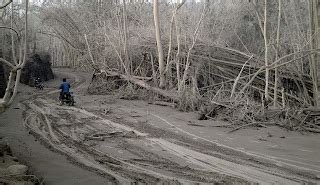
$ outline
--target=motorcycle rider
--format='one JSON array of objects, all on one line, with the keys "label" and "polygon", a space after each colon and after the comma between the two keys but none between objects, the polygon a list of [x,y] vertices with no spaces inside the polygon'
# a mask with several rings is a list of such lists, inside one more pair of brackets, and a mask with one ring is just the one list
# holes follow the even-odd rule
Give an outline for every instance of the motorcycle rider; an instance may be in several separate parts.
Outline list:
[{"label": "motorcycle rider", "polygon": [[43,89],[43,85],[42,80],[38,77],[36,79],[35,77],[34,83],[34,87],[37,89],[43,90],[41,89]]},{"label": "motorcycle rider", "polygon": [[60,86],[59,89],[61,89],[60,94],[60,100],[64,97],[66,97],[70,95],[70,90],[71,86],[70,85],[67,81],[66,78],[63,78],[63,82]]},{"label": "motorcycle rider", "polygon": [[37,86],[41,83],[41,79],[38,77],[37,77],[34,82],[34,86],[37,87],[39,87]]}]

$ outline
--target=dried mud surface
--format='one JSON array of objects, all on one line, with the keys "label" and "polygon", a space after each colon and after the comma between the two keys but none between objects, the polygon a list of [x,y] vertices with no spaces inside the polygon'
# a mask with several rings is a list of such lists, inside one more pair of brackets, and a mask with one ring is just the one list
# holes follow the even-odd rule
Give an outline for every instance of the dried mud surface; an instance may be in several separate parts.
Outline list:
[{"label": "dried mud surface", "polygon": [[[77,74],[70,71],[59,70],[55,72],[59,76],[67,76],[71,79],[76,97],[76,106],[59,106],[57,101],[58,91],[54,89],[60,81],[53,81],[47,84],[45,90],[34,94],[20,103],[24,110],[23,115],[25,127],[46,146],[57,152],[67,156],[69,160],[82,167],[103,176],[109,182],[117,184],[143,183],[152,184],[249,184],[315,184],[320,183],[317,172],[303,168],[294,168],[289,165],[257,156],[207,140],[198,138],[191,133],[177,127],[158,114],[147,112],[143,113],[133,110],[117,109],[117,100],[111,96],[101,96],[87,95],[85,91],[90,79],[88,74]],[[155,120],[166,122],[167,127],[160,127]]]}]

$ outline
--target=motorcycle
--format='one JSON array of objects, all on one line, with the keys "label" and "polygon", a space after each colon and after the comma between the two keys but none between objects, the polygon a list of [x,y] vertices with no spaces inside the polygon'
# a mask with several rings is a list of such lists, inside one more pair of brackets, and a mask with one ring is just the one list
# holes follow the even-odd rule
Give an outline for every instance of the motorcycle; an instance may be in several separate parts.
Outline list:
[{"label": "motorcycle", "polygon": [[44,86],[42,83],[39,83],[35,85],[35,88],[41,90],[43,90]]},{"label": "motorcycle", "polygon": [[34,86],[36,89],[43,90],[44,87],[43,83],[39,80],[35,80]]},{"label": "motorcycle", "polygon": [[74,106],[75,101],[74,100],[74,96],[72,92],[68,92],[70,93],[62,93],[59,98],[59,101],[61,106],[65,103],[70,106]]}]

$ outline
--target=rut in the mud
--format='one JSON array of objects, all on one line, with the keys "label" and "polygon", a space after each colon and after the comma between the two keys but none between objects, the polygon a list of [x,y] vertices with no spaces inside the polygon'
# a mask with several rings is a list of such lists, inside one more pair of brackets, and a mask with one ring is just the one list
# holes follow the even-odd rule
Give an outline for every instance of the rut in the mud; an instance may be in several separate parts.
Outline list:
[{"label": "rut in the mud", "polygon": [[[116,128],[111,125],[105,125],[101,126],[101,120],[90,117],[81,117],[87,120],[86,124],[80,124],[80,120],[75,120],[73,116],[65,116],[66,114],[70,114],[69,109],[62,109],[57,108],[58,115],[54,116],[56,111],[51,109],[47,114],[40,113],[40,120],[35,122],[37,125],[48,142],[56,146],[53,147],[63,152],[67,152],[67,155],[74,158],[78,163],[86,165],[90,164],[90,162],[86,162],[79,156],[90,155],[87,159],[94,165],[92,167],[105,174],[111,174],[111,176],[120,181],[153,183],[160,182],[170,182],[170,179],[177,179],[177,182],[204,182],[208,183],[219,182],[247,182],[236,178],[230,177],[212,172],[193,169],[187,166],[183,166],[149,151],[144,150],[138,146],[130,144],[130,142],[138,142],[145,137],[139,136],[133,131],[129,132]],[[119,146],[113,147],[117,150],[126,150],[136,157],[133,159],[119,159],[112,157],[96,148],[101,147],[98,139],[92,137],[100,137],[104,136],[100,142],[113,143]],[[29,108],[46,110],[45,106],[39,102],[35,101]],[[32,119],[30,117],[26,119],[27,127],[36,129]],[[60,117],[63,110],[64,112],[65,119]],[[168,171],[163,174],[156,171]],[[101,135],[101,130],[108,131]],[[51,115],[49,120],[46,116]],[[172,175],[163,175],[167,173]],[[64,147],[68,147],[67,151]],[[106,170],[111,168],[111,171]],[[43,125],[44,122],[48,124]],[[132,141],[133,139],[139,141]],[[109,130],[115,130],[112,132]],[[98,124],[100,120],[100,125]]]},{"label": "rut in the mud", "polygon": [[[44,94],[37,94],[31,99],[21,102],[25,107],[24,117],[26,126],[36,137],[41,138],[45,143],[56,151],[66,155],[77,164],[104,176],[111,182],[122,183],[127,183],[131,182],[180,184],[189,183],[222,183],[231,184],[236,183],[249,184],[253,182],[260,183],[272,183],[297,184],[315,182],[315,176],[307,171],[290,169],[290,166],[282,165],[263,159],[256,158],[245,153],[204,141],[195,140],[187,133],[179,133],[158,128],[143,121],[134,123],[93,109],[82,103],[81,108],[56,105],[56,91],[47,90]],[[74,87],[83,87],[84,82],[78,79],[74,82]]]}]

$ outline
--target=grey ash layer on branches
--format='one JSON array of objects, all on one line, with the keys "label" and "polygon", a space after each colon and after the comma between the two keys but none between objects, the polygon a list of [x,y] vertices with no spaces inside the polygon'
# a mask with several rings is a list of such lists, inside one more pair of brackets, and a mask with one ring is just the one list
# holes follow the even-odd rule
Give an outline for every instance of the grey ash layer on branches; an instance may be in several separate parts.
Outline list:
[{"label": "grey ash layer on branches", "polygon": [[[12,49],[13,55],[8,52],[4,53],[2,62],[14,72],[24,66],[23,60],[17,65],[22,57],[11,57],[26,51],[19,42],[26,42],[30,52],[48,52],[51,58],[52,65],[56,67],[64,66],[101,73],[111,76],[115,75],[135,86],[148,90],[177,103],[180,110],[193,110],[197,111],[212,106],[208,114],[214,109],[215,105],[211,101],[213,97],[217,98],[219,93],[231,91],[230,98],[233,102],[238,101],[236,97],[246,95],[250,104],[254,105],[258,102],[261,107],[274,107],[283,111],[293,105],[303,112],[305,108],[317,107],[318,101],[318,79],[316,58],[319,49],[314,32],[318,18],[314,4],[303,1],[298,3],[279,0],[272,2],[244,1],[240,2],[226,1],[203,1],[195,2],[182,0],[176,3],[168,1],[157,1],[150,3],[143,1],[132,1],[126,2],[114,1],[106,2],[76,1],[72,2],[46,1],[36,4],[31,4],[30,15],[39,15],[40,19],[33,19],[33,25],[29,25],[28,29],[21,29],[23,24],[19,25],[16,17],[12,22],[9,10],[5,13],[7,41],[12,43],[18,49]],[[97,91],[103,91],[105,83],[100,83]],[[10,1],[1,8],[5,10],[10,8]],[[22,36],[19,40],[15,37],[15,32]],[[214,100],[223,105],[224,99]],[[13,83],[15,75],[11,75],[12,79],[7,82]],[[14,87],[5,92],[14,91]],[[16,63],[10,60],[16,58]]]}]

